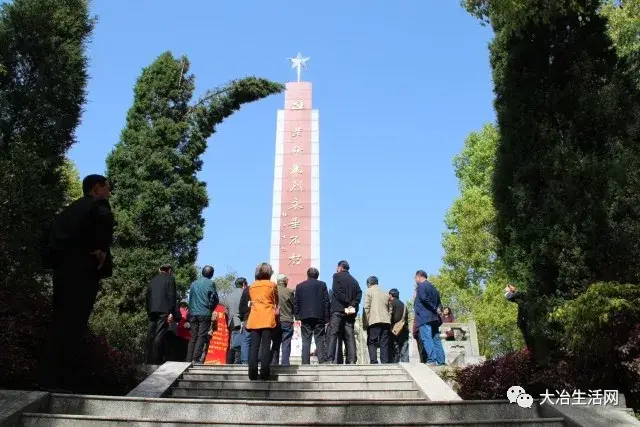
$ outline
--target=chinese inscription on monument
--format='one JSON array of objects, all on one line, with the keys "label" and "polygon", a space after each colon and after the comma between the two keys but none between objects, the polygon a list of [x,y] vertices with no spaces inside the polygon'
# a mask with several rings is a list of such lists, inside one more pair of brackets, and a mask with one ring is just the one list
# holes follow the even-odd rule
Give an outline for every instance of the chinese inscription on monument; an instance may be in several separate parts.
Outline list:
[{"label": "chinese inscription on monument", "polygon": [[289,286],[294,287],[305,279],[307,269],[312,266],[319,268],[319,215],[318,176],[319,172],[318,149],[318,111],[312,109],[312,83],[300,81],[302,69],[306,69],[309,58],[299,53],[296,57],[290,58],[291,67],[296,71],[297,81],[286,83],[284,108],[278,111],[274,184],[271,262],[276,272],[286,274],[289,278]]}]

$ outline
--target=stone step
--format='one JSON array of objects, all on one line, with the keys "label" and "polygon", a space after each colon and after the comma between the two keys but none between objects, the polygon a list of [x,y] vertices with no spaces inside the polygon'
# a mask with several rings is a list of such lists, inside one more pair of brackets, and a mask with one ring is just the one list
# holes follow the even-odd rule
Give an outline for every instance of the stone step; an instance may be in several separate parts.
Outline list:
[{"label": "stone step", "polygon": [[[70,415],[27,413],[22,415],[22,426],[27,427],[134,427],[180,427],[196,425],[224,427],[236,427],[238,423],[233,423],[213,421],[167,420],[148,418],[105,417],[93,416]],[[530,420],[525,419],[511,420],[500,419],[477,421],[444,421],[426,422],[422,421],[402,422],[386,422],[385,425],[392,426],[441,426],[445,427],[462,426],[489,427],[563,427],[565,422],[560,418],[548,418],[550,419]],[[320,421],[316,422],[307,422],[258,421],[254,422],[243,422],[242,425],[291,427],[306,426],[333,426],[337,424]],[[363,422],[342,422],[341,426],[380,427],[379,423]]]},{"label": "stone step", "polygon": [[243,389],[266,390],[288,390],[292,389],[307,390],[338,390],[342,389],[355,390],[400,390],[415,389],[415,383],[411,380],[397,381],[388,381],[364,382],[357,380],[350,382],[316,381],[307,382],[291,381],[256,381],[242,380],[238,381],[186,380],[177,380],[176,386],[181,388],[202,389],[218,389],[239,390]]},{"label": "stone step", "polygon": [[[271,369],[287,371],[290,370],[296,371],[303,370],[313,370],[351,371],[356,370],[361,371],[398,370],[403,371],[403,368],[398,364],[384,364],[362,365],[348,365],[326,364],[321,364],[317,365],[290,365],[286,366],[280,365],[271,365]],[[189,369],[211,369],[218,370],[222,369],[235,370],[248,369],[247,365],[215,365],[195,364]]]},{"label": "stone step", "polygon": [[342,400],[379,399],[383,398],[390,399],[427,399],[422,392],[412,387],[403,389],[390,390],[383,388],[363,390],[357,390],[346,388],[338,388],[330,390],[315,390],[299,388],[291,388],[286,390],[262,389],[244,388],[246,389],[230,389],[192,388],[172,387],[170,391],[170,396],[180,398],[206,398],[240,399],[301,400]]},{"label": "stone step", "polygon": [[[365,370],[354,369],[350,370],[340,370],[321,368],[319,367],[315,369],[284,369],[281,367],[272,367],[269,372],[276,374],[287,374],[316,375],[326,374],[343,375],[361,375],[384,374],[394,374],[401,375],[406,374],[406,371],[402,369],[377,369],[373,370],[369,369]],[[228,368],[210,368],[208,369],[200,367],[189,368],[184,372],[205,373],[229,374],[248,373],[248,367],[246,367],[232,369]]]},{"label": "stone step", "polygon": [[[336,375],[349,375],[353,376],[382,374],[387,375],[392,374],[403,375],[407,373],[402,369],[379,369],[373,370],[369,369],[365,370],[357,370],[359,369],[347,370],[323,369],[322,368],[314,369],[302,369],[298,370],[294,369],[272,368],[269,370],[274,374],[290,374],[313,375],[331,374]],[[187,369],[187,373],[203,373],[226,374],[237,374],[241,373],[248,374],[248,367],[231,369],[227,368],[209,368],[195,367]]]},{"label": "stone step", "polygon": [[464,421],[475,422],[482,420],[535,420],[541,418],[539,411],[539,401],[535,401],[533,408],[522,408],[507,401],[462,401],[430,402],[423,399],[396,401],[296,401],[181,399],[169,398],[133,398],[105,396],[87,396],[52,394],[49,403],[48,413],[61,414],[88,415],[98,417],[111,417],[115,414],[128,419],[144,419],[150,417],[167,423],[192,421],[213,420],[219,423],[236,424],[248,424],[260,422],[270,422],[279,425],[301,423],[307,425],[319,421],[319,413],[322,422],[335,425],[357,422],[379,425],[398,423],[420,423],[427,426],[429,422],[444,421],[457,424]]},{"label": "stone step", "polygon": [[[315,381],[338,382],[344,382],[351,383],[355,381],[366,382],[407,380],[411,378],[406,375],[369,374],[357,376],[352,375],[312,374],[275,374],[271,373],[271,381],[296,382],[311,382]],[[234,374],[220,374],[207,372],[203,373],[199,371],[191,371],[182,375],[182,379],[187,380],[221,381],[248,380],[248,372]]]}]

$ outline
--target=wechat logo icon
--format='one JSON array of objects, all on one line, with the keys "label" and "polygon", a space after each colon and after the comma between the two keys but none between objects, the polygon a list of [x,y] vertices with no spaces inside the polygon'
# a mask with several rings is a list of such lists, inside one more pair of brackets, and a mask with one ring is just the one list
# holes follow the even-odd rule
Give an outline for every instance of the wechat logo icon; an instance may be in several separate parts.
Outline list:
[{"label": "wechat logo icon", "polygon": [[525,392],[524,388],[517,386],[513,386],[508,389],[507,393],[507,397],[510,403],[516,403],[522,408],[531,408],[533,404],[533,397]]}]

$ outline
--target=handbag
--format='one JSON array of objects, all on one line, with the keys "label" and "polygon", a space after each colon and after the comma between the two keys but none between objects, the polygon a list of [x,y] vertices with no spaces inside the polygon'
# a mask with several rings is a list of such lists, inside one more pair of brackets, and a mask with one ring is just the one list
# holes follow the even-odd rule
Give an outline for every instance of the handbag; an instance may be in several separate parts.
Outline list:
[{"label": "handbag", "polygon": [[405,303],[403,313],[401,319],[393,325],[392,331],[391,331],[394,336],[398,336],[401,333],[405,326],[405,320],[407,309]]}]

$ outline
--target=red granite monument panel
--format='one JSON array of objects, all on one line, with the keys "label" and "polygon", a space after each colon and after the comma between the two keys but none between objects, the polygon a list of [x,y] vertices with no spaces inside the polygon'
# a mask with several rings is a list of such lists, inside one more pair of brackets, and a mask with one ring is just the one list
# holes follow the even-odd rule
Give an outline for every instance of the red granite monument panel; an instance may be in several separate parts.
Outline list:
[{"label": "red granite monument panel", "polygon": [[280,253],[279,266],[275,266],[278,272],[286,274],[289,278],[289,286],[294,287],[299,283],[306,280],[306,271],[310,267],[311,257],[311,218],[312,214],[311,195],[311,155],[312,97],[311,82],[294,82],[286,84],[284,120],[282,182],[281,196]]}]

